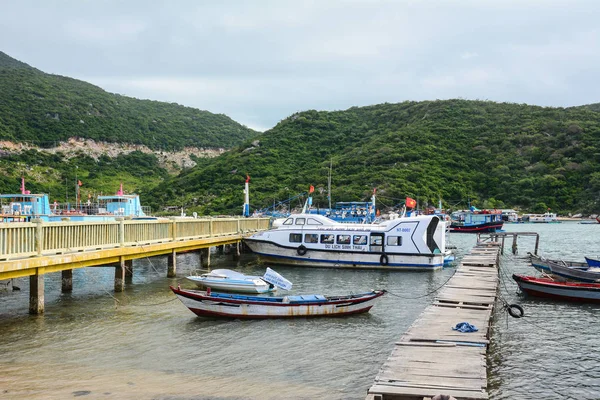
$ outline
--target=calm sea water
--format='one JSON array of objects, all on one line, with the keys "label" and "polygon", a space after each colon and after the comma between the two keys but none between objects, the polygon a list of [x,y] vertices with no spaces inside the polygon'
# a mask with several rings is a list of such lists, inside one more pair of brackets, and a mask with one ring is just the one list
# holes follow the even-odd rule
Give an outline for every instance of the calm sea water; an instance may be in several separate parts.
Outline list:
[{"label": "calm sea water", "polygon": [[[454,272],[453,267],[432,273],[311,269],[275,267],[277,271],[294,283],[293,293],[345,294],[383,287],[392,293],[383,297],[368,314],[341,318],[251,321],[199,319],[182,305],[168,289],[169,285],[189,286],[182,278],[198,267],[198,255],[186,254],[178,257],[178,278],[166,279],[166,258],[143,259],[134,262],[134,280],[124,293],[112,293],[114,270],[110,268],[87,268],[74,271],[74,291],[70,294],[60,294],[60,273],[46,276],[46,313],[41,316],[28,316],[28,279],[15,280],[21,291],[0,293],[0,399],[61,399],[77,397],[90,399],[363,399],[380,367],[390,354],[394,343],[433,299],[436,291]],[[499,302],[496,307],[488,365],[491,399],[600,399],[600,306],[526,299],[517,293],[511,273],[534,273],[523,257],[534,248],[534,239],[519,239],[519,255],[502,257],[500,296],[508,302],[522,304],[527,317],[518,320],[507,317]],[[548,225],[518,224],[505,226],[507,231],[536,231],[540,233],[540,253],[549,257],[583,260],[583,256],[600,255],[600,226],[564,223]],[[245,273],[262,274],[265,268],[251,255],[244,255],[238,263],[231,262],[229,257],[212,254],[213,268],[235,268]],[[458,247],[459,257],[475,245],[475,235],[451,233],[450,242]]]}]

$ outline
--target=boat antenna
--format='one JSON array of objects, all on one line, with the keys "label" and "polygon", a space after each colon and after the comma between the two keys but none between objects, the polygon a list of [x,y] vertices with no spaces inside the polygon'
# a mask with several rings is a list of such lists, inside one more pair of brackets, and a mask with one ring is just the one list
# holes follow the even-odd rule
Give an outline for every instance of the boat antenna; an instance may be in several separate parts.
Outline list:
[{"label": "boat antenna", "polygon": [[331,188],[332,170],[332,157],[330,160],[330,165],[328,177],[328,192],[329,208],[331,211],[332,206],[331,193]]}]

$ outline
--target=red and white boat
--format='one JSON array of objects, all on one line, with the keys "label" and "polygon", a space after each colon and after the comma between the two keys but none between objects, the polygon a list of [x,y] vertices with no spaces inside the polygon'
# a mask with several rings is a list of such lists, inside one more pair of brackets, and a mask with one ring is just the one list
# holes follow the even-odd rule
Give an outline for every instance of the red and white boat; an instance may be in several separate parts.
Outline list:
[{"label": "red and white boat", "polygon": [[281,297],[261,296],[253,296],[176,288],[170,287],[182,303],[198,316],[254,319],[327,316],[340,316],[368,312],[374,304],[375,300],[385,294],[385,290],[372,291],[365,293],[340,296],[306,295],[290,295]]},{"label": "red and white boat", "polygon": [[600,303],[600,283],[563,282],[557,282],[550,278],[542,278],[513,274],[513,278],[517,283],[520,289],[527,294],[533,296],[557,299],[562,300],[582,302],[589,302]]}]

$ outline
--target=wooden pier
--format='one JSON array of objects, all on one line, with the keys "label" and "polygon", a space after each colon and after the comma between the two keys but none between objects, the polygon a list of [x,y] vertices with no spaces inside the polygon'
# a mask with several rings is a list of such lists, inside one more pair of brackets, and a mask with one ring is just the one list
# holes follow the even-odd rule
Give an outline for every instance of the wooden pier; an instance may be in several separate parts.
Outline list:
[{"label": "wooden pier", "polygon": [[115,221],[95,222],[43,222],[39,220],[32,222],[0,223],[0,280],[30,276],[30,313],[37,314],[44,312],[44,274],[62,272],[62,292],[72,291],[73,281],[72,269],[96,266],[111,266],[115,268],[115,292],[123,291],[125,282],[133,275],[132,259],[168,255],[168,267],[167,276],[175,278],[177,253],[195,251],[200,251],[203,266],[210,264],[210,247],[235,246],[234,255],[239,255],[239,244],[244,237],[258,231],[269,229],[269,218],[173,218],[152,220],[133,220],[119,219]]},{"label": "wooden pier", "polygon": [[[497,241],[478,241],[477,245],[465,256],[452,277],[439,292],[432,305],[428,306],[395,345],[390,356],[381,368],[368,392],[367,400],[418,400],[429,399],[439,395],[449,395],[458,400],[464,399],[475,400],[487,399],[486,353],[489,342],[489,333],[490,321],[496,297],[498,282],[498,266],[501,243]],[[477,332],[464,333],[451,329],[461,322],[467,322],[477,328]]]}]

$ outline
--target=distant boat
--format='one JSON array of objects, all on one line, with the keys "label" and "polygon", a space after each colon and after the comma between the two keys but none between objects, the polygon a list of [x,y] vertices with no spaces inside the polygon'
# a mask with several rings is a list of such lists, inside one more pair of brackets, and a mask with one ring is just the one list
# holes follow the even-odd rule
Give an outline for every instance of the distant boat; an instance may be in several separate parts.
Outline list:
[{"label": "distant boat", "polygon": [[557,214],[548,212],[547,212],[543,214],[524,214],[522,218],[524,222],[537,223],[561,223],[558,219]]},{"label": "distant boat", "polygon": [[380,290],[363,293],[340,296],[308,295],[292,295],[280,297],[269,297],[241,295],[181,289],[170,287],[182,303],[198,316],[250,319],[281,318],[330,316],[342,316],[368,312],[374,304],[375,300],[385,294],[386,290]]},{"label": "distant boat", "polygon": [[88,202],[75,204],[60,205],[56,202],[50,204],[48,194],[31,194],[25,187],[25,183],[22,179],[21,193],[5,194],[0,194],[0,211],[1,222],[29,222],[36,217],[47,222],[63,221],[66,217],[71,221],[113,221],[118,217],[137,219],[158,219],[146,214],[140,203],[139,195],[135,194],[127,195],[123,193],[122,184],[116,195],[99,196],[97,203]]},{"label": "distant boat", "polygon": [[596,283],[562,282],[557,282],[550,278],[539,278],[528,276],[513,274],[513,278],[517,283],[520,289],[526,294],[539,297],[550,298],[561,300],[583,302],[589,302],[600,303],[600,284]]},{"label": "distant boat", "polygon": [[[190,276],[186,277],[189,281],[194,282],[197,286],[219,291],[228,291],[244,293],[251,293],[256,294],[273,292],[277,290],[277,285],[282,286],[287,290],[291,289],[292,285],[291,283],[269,268],[264,277],[246,275],[239,272],[228,269],[216,269],[207,273],[197,276]],[[275,280],[269,278],[275,276],[279,277]],[[284,280],[287,284],[281,285]]]},{"label": "distant boat", "polygon": [[504,223],[501,210],[479,210],[473,207],[468,210],[462,210],[453,212],[450,216],[450,232],[480,233],[491,232],[495,232],[502,229]]}]

